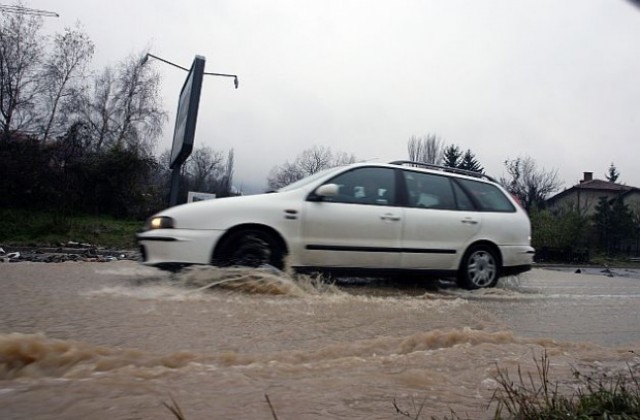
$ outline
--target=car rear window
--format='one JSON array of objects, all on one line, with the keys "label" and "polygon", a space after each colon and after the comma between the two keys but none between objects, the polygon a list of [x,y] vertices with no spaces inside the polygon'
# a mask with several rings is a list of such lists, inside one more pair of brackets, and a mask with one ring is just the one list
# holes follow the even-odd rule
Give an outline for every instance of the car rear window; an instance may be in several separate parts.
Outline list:
[{"label": "car rear window", "polygon": [[456,182],[452,182],[452,184],[456,199],[458,210],[476,210],[472,202],[469,197]]},{"label": "car rear window", "polygon": [[456,181],[470,194],[480,207],[481,211],[496,212],[514,212],[516,210],[512,203],[500,189],[494,185],[482,182],[464,179],[456,179]]},{"label": "car rear window", "polygon": [[456,202],[449,177],[441,176],[425,173],[409,171],[403,171],[408,193],[408,207],[448,210],[452,210],[456,209]]}]

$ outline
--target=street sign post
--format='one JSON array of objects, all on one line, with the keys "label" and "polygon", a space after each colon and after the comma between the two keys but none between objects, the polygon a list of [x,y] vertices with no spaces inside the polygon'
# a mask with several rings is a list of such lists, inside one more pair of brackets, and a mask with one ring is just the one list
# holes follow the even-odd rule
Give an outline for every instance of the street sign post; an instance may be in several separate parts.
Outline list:
[{"label": "street sign post", "polygon": [[177,202],[181,169],[183,164],[192,152],[196,126],[198,110],[205,64],[205,58],[201,56],[197,55],[193,62],[181,91],[178,106],[171,153],[170,167],[172,170],[170,192],[170,206],[175,206]]}]

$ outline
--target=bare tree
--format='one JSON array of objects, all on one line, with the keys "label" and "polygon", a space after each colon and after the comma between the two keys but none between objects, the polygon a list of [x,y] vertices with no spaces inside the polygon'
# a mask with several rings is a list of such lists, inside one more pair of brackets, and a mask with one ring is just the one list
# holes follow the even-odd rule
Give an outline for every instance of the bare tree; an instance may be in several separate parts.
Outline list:
[{"label": "bare tree", "polygon": [[162,126],[167,117],[167,113],[163,110],[159,96],[159,74],[152,71],[152,67],[145,64],[146,51],[139,54],[130,56],[120,64],[117,79],[115,115],[118,119],[118,128],[116,132],[115,144],[120,147],[124,145],[131,147],[145,146],[149,150],[155,145],[155,141],[162,131]]},{"label": "bare tree", "polygon": [[43,21],[36,16],[28,16],[24,14],[1,13],[0,18],[0,129],[3,141],[7,141],[12,131],[21,130],[32,130],[36,123],[36,115],[34,111],[36,104],[36,99],[40,89],[40,80],[37,74],[40,67],[40,59],[43,47],[42,40],[38,35]]},{"label": "bare tree", "polygon": [[108,67],[94,79],[93,90],[83,84],[84,69],[92,57],[94,50],[93,43],[79,25],[55,36],[52,43],[39,34],[42,24],[40,17],[22,14],[0,14],[0,134],[5,142],[13,131],[38,134],[45,140],[63,134],[76,124],[82,124],[91,137],[83,143],[98,151],[103,147],[136,148],[150,155],[168,114],[162,108],[159,92],[159,75],[153,71],[151,66],[145,66],[146,51],[129,56],[119,64],[115,70]]},{"label": "bare tree", "polygon": [[512,194],[519,199],[524,208],[528,211],[532,210],[534,207],[539,208],[543,207],[546,200],[550,194],[560,189],[562,184],[558,177],[557,169],[551,170],[539,169],[536,164],[535,160],[530,157],[519,158],[510,160],[508,159],[504,162],[507,170],[508,176],[500,179],[501,184]]},{"label": "bare tree", "polygon": [[313,174],[327,167],[333,159],[333,155],[331,149],[325,146],[314,146],[310,149],[306,149],[300,154],[296,160],[298,166],[303,170],[305,174]]},{"label": "bare tree", "polygon": [[151,152],[167,118],[167,114],[162,107],[159,92],[159,75],[152,72],[151,67],[144,65],[145,52],[130,56],[119,65],[117,70],[107,66],[94,80],[93,87],[86,92],[75,111],[77,115],[89,128],[92,136],[91,143],[94,150],[100,150],[104,147],[141,148]]},{"label": "bare tree", "polygon": [[409,157],[411,161],[435,164],[441,164],[444,156],[444,141],[432,134],[423,137],[411,136],[407,145]]},{"label": "bare tree", "polygon": [[214,184],[214,181],[218,179],[223,170],[224,160],[222,152],[213,150],[207,146],[203,146],[195,149],[185,163],[184,170],[190,179],[190,188],[196,191],[203,192],[209,192]]},{"label": "bare tree", "polygon": [[[70,101],[80,93],[74,79],[81,79],[84,75],[84,69],[91,59],[94,51],[94,45],[78,23],[75,28],[65,28],[65,32],[54,37],[53,51],[45,61],[42,76],[44,82],[44,96],[42,102],[44,112],[48,114],[42,133],[43,140],[47,140],[51,134],[59,134],[65,129],[58,119],[58,114],[60,102],[65,100]],[[69,114],[64,113],[62,120]]]},{"label": "bare tree", "polygon": [[356,160],[355,155],[340,151],[338,151],[333,153],[333,159],[331,165],[334,166],[341,166],[350,164],[355,162]]},{"label": "bare tree", "polygon": [[312,148],[307,149],[300,153],[292,163],[288,161],[281,165],[272,168],[268,177],[268,185],[270,189],[277,189],[296,181],[306,176],[311,175],[321,170],[331,167],[343,165],[355,162],[355,155],[342,152],[333,152],[329,147],[323,146],[313,146]]},{"label": "bare tree", "polygon": [[[131,209],[140,207],[146,200],[141,188],[148,185],[152,174],[165,179],[163,168],[151,156],[156,141],[167,118],[161,104],[159,93],[159,75],[144,63],[145,52],[130,56],[114,68],[108,67],[90,82],[82,76],[95,50],[92,42],[80,27],[69,28],[52,38],[40,35],[42,24],[40,17],[19,13],[0,13],[0,147],[5,151],[28,146],[33,159],[27,160],[41,179],[52,180],[51,171],[57,172],[65,186],[83,184],[82,188],[69,188],[68,191],[91,191],[93,194],[79,194],[78,208],[102,208],[122,214],[131,214]],[[0,168],[7,167],[7,162],[16,158],[9,153],[1,153]],[[59,196],[60,188],[52,182],[47,185],[53,197]],[[53,142],[43,149],[37,137]],[[220,172],[231,173],[233,169],[221,166]],[[17,137],[30,141],[11,142],[11,137]],[[4,170],[3,176],[19,174]],[[11,180],[3,179],[7,185]]]},{"label": "bare tree", "polygon": [[109,144],[115,129],[115,101],[114,96],[115,84],[112,67],[105,67],[100,75],[95,77],[92,84],[92,87],[87,89],[82,95],[81,99],[73,109],[79,120],[83,121],[90,131],[90,137],[87,146],[93,150],[100,151],[105,144]]},{"label": "bare tree", "polygon": [[409,158],[410,161],[419,162],[423,158],[424,154],[424,150],[423,143],[419,137],[412,135],[408,141],[407,146]]},{"label": "bare tree", "polygon": [[[226,159],[223,152],[214,150],[207,146],[203,146],[194,150],[185,163],[183,170],[183,176],[187,179],[186,185],[188,189],[200,192],[214,193],[219,197],[226,197],[235,194],[232,184],[233,180],[234,164],[234,152],[232,148],[227,154]],[[167,161],[166,171],[169,173],[167,151],[162,158]]]},{"label": "bare tree", "polygon": [[272,168],[268,176],[267,182],[270,189],[275,190],[290,184],[304,177],[306,173],[301,168],[294,163],[286,162],[273,168]]},{"label": "bare tree", "polygon": [[222,177],[220,183],[219,187],[218,196],[224,197],[234,194],[233,187],[234,160],[234,151],[232,148],[228,153]]}]

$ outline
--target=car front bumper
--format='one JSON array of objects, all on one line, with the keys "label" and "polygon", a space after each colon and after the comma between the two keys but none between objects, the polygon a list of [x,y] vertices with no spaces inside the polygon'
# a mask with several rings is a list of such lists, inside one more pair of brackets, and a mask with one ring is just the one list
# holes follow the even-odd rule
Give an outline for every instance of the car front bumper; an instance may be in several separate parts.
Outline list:
[{"label": "car front bumper", "polygon": [[165,229],[154,229],[138,234],[136,238],[141,250],[143,264],[153,266],[158,266],[168,264],[210,264],[212,258],[214,246],[225,231],[220,230]]}]

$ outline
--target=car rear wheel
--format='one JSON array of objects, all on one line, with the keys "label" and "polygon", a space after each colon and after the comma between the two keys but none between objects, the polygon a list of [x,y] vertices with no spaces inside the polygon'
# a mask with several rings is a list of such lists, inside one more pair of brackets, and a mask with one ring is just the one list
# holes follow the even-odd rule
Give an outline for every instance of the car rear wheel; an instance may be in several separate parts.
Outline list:
[{"label": "car rear wheel", "polygon": [[458,284],[462,287],[469,290],[483,288],[494,287],[499,279],[499,263],[494,251],[490,247],[483,245],[478,245],[469,249],[465,254],[462,261],[458,276]]},{"label": "car rear wheel", "polygon": [[224,257],[218,260],[216,265],[227,266],[236,266],[257,267],[268,264],[280,269],[283,267],[283,253],[276,240],[268,233],[258,230],[243,230],[235,233],[225,241],[223,252]]}]

